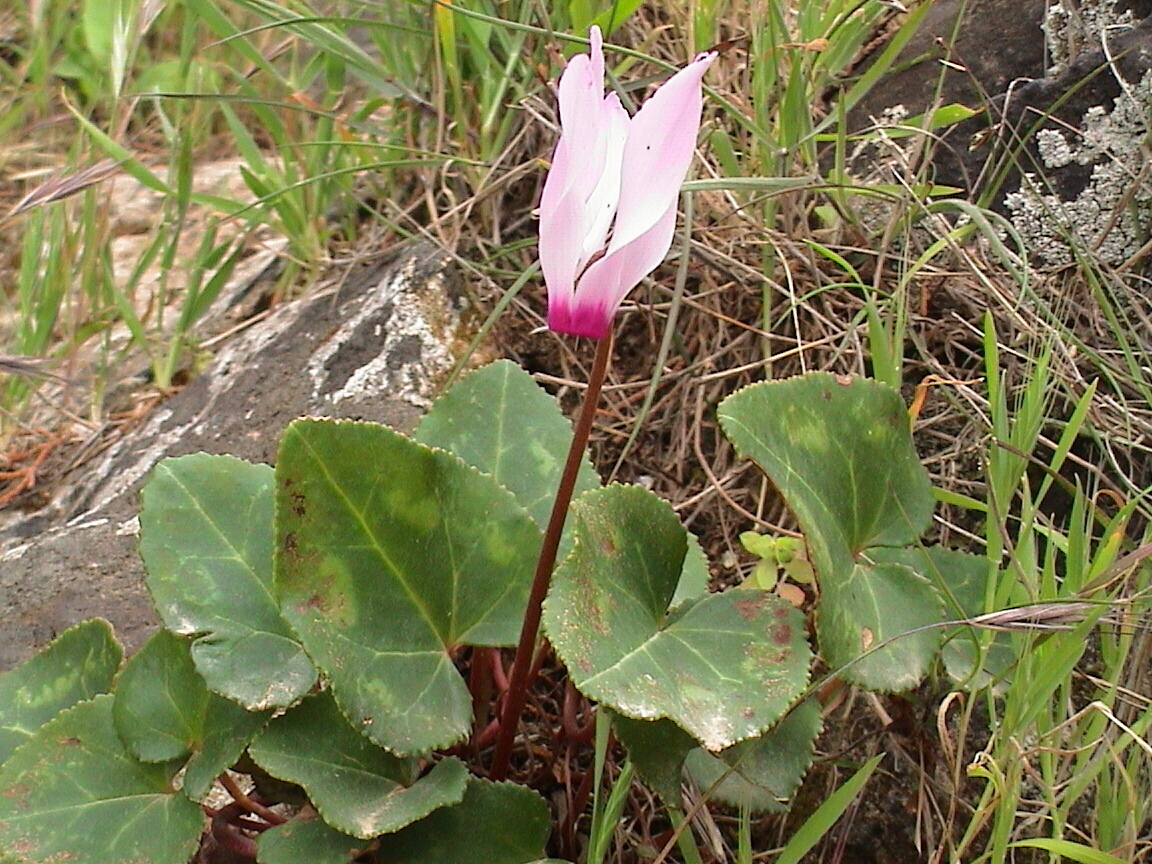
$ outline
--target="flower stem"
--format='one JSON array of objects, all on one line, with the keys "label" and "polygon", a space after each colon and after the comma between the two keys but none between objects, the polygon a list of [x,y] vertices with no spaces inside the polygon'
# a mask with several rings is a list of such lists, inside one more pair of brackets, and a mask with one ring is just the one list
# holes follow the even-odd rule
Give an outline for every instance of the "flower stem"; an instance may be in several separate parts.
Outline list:
[{"label": "flower stem", "polygon": [[524,618],[500,721],[499,733],[489,777],[494,780],[503,780],[507,775],[512,747],[526,700],[533,657],[536,647],[543,602],[547,593],[576,480],[590,434],[602,385],[605,379],[611,354],[612,338],[610,334],[599,341],[587,388],[542,544]]}]

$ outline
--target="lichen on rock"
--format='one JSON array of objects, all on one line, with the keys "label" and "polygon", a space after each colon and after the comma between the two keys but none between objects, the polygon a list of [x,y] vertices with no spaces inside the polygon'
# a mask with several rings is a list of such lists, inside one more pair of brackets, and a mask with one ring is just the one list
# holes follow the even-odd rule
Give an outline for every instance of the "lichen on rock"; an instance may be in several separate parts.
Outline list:
[{"label": "lichen on rock", "polygon": [[1079,0],[1074,4],[1066,0],[1058,0],[1049,4],[1043,22],[1046,44],[1049,60],[1047,72],[1048,76],[1057,76],[1064,72],[1069,64],[1082,52],[1101,48],[1102,41],[1110,31],[1131,28],[1139,22],[1131,7],[1120,11],[1115,0]]},{"label": "lichen on rock", "polygon": [[1108,263],[1118,264],[1133,256],[1144,243],[1152,226],[1152,185],[1139,169],[1146,159],[1143,146],[1149,132],[1148,113],[1152,108],[1152,71],[1147,72],[1136,86],[1124,85],[1109,111],[1103,106],[1093,106],[1084,114],[1079,131],[1048,128],[1036,132],[1037,149],[1044,168],[1054,172],[1071,165],[1092,166],[1086,185],[1073,198],[1063,198],[1054,193],[1042,173],[1025,172],[1019,188],[1004,198],[1012,222],[1029,250],[1039,261],[1056,266],[1070,263],[1076,256],[1074,246]]}]

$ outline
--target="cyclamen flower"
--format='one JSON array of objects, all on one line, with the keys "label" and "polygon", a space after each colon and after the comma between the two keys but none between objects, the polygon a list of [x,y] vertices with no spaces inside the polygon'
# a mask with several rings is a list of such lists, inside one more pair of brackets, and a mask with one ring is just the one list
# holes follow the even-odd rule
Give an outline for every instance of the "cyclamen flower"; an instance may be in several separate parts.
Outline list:
[{"label": "cyclamen flower", "polygon": [[544,187],[540,205],[540,262],[548,292],[548,327],[555,331],[601,339],[609,333],[613,316],[627,294],[661,263],[670,247],[674,231],[678,193],[691,161],[702,112],[702,77],[715,58],[715,53],[704,53],[658,88],[631,119],[614,92],[604,96],[604,62],[600,29],[594,26],[590,30],[591,52],[572,58],[559,81],[560,137]]}]

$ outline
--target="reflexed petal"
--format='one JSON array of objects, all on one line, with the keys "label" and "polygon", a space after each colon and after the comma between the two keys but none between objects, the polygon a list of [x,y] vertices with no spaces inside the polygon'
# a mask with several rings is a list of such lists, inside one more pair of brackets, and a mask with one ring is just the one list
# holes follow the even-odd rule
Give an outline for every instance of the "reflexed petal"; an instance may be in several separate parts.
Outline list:
[{"label": "reflexed petal", "polygon": [[[702,77],[716,55],[702,55],[667,81],[630,120],[615,94],[604,95],[604,63],[600,30],[594,26],[590,32],[590,52],[571,59],[558,84],[562,132],[542,194],[540,213],[540,262],[548,289],[548,327],[555,331],[602,339],[607,334],[618,306],[639,281],[661,263],[671,245],[679,190],[691,161],[702,110]],[[601,250],[606,254],[589,264]]]},{"label": "reflexed petal", "polygon": [[599,113],[604,96],[604,65],[600,32],[597,27],[592,27],[590,34],[591,47],[589,54],[579,54],[571,58],[558,83],[558,94],[561,129],[567,135],[593,134],[588,125]]},{"label": "reflexed petal", "polygon": [[588,58],[594,75],[599,85],[599,94],[603,96],[604,64],[602,45],[602,34],[599,26],[594,24],[589,28],[589,38],[590,44]]},{"label": "reflexed petal", "polygon": [[702,77],[717,55],[713,53],[702,55],[667,81],[645,102],[631,123],[623,156],[622,179],[619,207],[609,253],[626,245],[645,233],[674,206],[692,157],[699,128],[702,108]]}]

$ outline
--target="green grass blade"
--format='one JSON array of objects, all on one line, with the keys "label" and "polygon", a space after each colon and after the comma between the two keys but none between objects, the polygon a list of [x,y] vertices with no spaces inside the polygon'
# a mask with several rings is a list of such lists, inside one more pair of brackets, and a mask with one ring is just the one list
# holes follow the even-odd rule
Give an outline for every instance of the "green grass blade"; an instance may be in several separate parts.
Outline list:
[{"label": "green grass blade", "polygon": [[1033,848],[1045,850],[1082,864],[1126,864],[1125,860],[1095,849],[1071,841],[1046,838],[1034,838],[1011,843],[1010,848]]},{"label": "green grass blade", "polygon": [[879,753],[862,766],[857,773],[836,790],[805,822],[794,834],[776,860],[775,864],[798,864],[802,857],[815,846],[843,814],[875,770],[885,755]]}]

